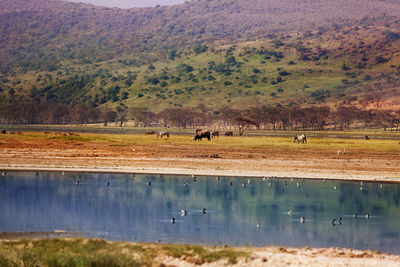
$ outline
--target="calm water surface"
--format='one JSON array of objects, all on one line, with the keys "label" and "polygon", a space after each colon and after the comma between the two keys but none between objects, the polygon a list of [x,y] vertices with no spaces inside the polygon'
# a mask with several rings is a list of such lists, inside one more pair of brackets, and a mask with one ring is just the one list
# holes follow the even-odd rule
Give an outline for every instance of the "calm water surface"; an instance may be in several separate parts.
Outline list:
[{"label": "calm water surface", "polygon": [[[245,245],[261,246],[332,247],[379,250],[384,252],[400,254],[400,191],[398,185],[369,183],[334,182],[269,179],[252,179],[249,185],[247,178],[233,178],[197,177],[197,182],[187,176],[136,175],[133,179],[132,175],[67,173],[32,173],[12,172],[0,178],[0,231],[7,232],[44,231],[63,230],[81,233],[86,236],[125,241],[191,243],[240,246]],[[331,220],[342,216],[342,224],[336,223],[333,227]],[[181,216],[181,209],[187,210],[187,216]],[[305,222],[300,224],[300,217],[305,217]],[[370,214],[369,220],[364,217],[366,213]],[[207,208],[205,214],[201,213],[203,208]],[[292,216],[287,215],[289,210],[293,212]],[[175,223],[171,224],[171,218],[175,218]],[[354,218],[354,213],[358,213],[358,218]]]}]

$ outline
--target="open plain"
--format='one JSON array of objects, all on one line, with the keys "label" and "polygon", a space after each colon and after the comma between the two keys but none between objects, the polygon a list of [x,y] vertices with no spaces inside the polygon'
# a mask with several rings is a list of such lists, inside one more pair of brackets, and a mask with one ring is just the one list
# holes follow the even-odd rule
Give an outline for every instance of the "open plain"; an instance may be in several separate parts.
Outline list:
[{"label": "open plain", "polygon": [[35,170],[140,173],[215,175],[264,177],[332,179],[355,180],[387,182],[400,182],[400,147],[399,140],[395,138],[385,139],[378,137],[369,140],[321,137],[309,137],[307,144],[295,143],[291,137],[264,137],[260,136],[244,137],[220,137],[211,141],[193,141],[190,135],[173,135],[169,138],[157,139],[154,135],[124,134],[80,134],[24,132],[20,134],[10,134],[0,135],[0,151],[1,155],[0,168],[4,170]]}]

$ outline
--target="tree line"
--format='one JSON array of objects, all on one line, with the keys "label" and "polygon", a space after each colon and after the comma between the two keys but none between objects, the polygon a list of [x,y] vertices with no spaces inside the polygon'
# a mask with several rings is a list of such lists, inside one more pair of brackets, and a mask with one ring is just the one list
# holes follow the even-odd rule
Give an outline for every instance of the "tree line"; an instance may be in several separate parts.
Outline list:
[{"label": "tree line", "polygon": [[135,127],[154,127],[195,128],[202,127],[226,129],[236,127],[242,134],[247,128],[270,130],[344,130],[353,127],[376,128],[399,131],[400,121],[400,110],[370,110],[362,109],[352,106],[340,106],[333,108],[325,105],[303,107],[297,106],[264,106],[239,109],[226,106],[218,109],[211,108],[201,105],[191,108],[187,107],[179,108],[167,108],[157,113],[138,107],[127,107],[123,105],[112,108],[106,106],[96,107],[81,105],[70,106],[59,104],[40,103],[32,102],[33,103],[9,104],[4,103],[0,105],[0,122],[7,124],[70,124],[83,125],[97,123],[106,125],[113,123],[122,127],[129,121],[133,123]]}]

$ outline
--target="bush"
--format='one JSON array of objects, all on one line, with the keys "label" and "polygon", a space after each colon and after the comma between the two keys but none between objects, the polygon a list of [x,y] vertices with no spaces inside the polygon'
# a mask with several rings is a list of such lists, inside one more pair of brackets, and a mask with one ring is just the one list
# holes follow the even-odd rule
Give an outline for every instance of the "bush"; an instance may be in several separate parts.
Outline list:
[{"label": "bush", "polygon": [[156,85],[161,82],[159,80],[159,79],[154,77],[152,78],[151,78],[148,80],[148,84],[149,83]]},{"label": "bush", "polygon": [[343,64],[341,68],[341,69],[346,71],[351,69],[345,64]]}]

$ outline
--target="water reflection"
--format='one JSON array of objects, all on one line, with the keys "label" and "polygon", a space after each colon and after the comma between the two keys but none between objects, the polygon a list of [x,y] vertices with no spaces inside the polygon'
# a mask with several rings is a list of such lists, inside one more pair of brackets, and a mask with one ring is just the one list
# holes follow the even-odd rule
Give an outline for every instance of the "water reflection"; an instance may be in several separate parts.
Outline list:
[{"label": "water reflection", "polygon": [[266,179],[249,179],[181,176],[134,175],[68,173],[22,173],[12,172],[0,178],[0,231],[14,232],[21,231],[52,231],[58,229],[86,233],[90,236],[105,238],[112,240],[141,241],[152,241],[192,243],[268,246],[325,247],[335,246],[362,249],[378,250],[393,253],[400,253],[400,211],[399,207],[400,191],[397,185],[389,184],[339,182]]}]

